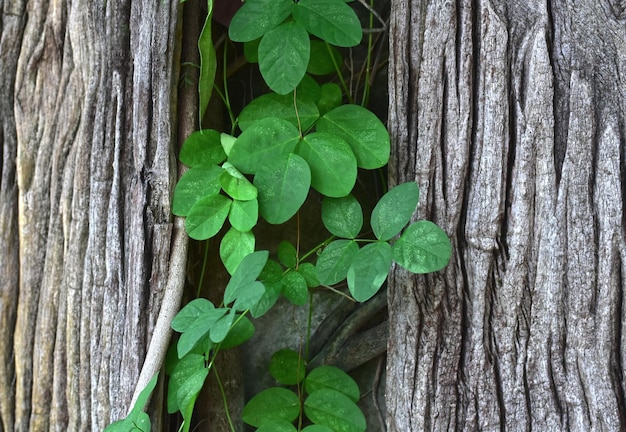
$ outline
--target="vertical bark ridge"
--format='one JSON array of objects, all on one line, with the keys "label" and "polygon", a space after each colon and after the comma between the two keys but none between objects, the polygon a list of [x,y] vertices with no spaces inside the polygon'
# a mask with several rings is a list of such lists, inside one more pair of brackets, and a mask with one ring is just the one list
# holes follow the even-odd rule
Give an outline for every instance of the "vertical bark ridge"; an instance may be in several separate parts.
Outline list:
[{"label": "vertical bark ridge", "polygon": [[[393,4],[390,73],[390,127],[395,154],[390,167],[391,183],[415,179],[423,192],[417,217],[434,219],[450,234],[455,254],[448,268],[436,275],[416,278],[395,267],[389,282],[390,332],[387,388],[413,388],[410,397],[394,393],[387,399],[389,430],[621,430],[624,426],[623,330],[624,208],[624,55],[626,31],[607,2],[562,3],[482,1],[426,2],[407,5]],[[420,61],[393,58],[404,53]]]}]

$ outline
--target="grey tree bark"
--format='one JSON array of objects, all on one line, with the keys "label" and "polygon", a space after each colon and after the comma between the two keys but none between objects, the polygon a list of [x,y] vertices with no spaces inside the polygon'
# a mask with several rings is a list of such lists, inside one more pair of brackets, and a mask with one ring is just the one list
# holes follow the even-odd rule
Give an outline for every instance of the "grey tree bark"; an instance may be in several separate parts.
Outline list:
[{"label": "grey tree bark", "polygon": [[609,431],[626,430],[625,380],[626,319],[624,315],[626,144],[626,2],[614,0],[540,1],[444,1],[394,0],[390,36],[390,127],[393,138],[392,183],[416,180],[422,189],[418,218],[431,218],[450,234],[455,251],[449,267],[438,274],[416,277],[395,268],[390,280],[389,297],[390,321],[387,379],[387,414],[389,431],[494,430]]},{"label": "grey tree bark", "polygon": [[179,236],[170,213],[170,197],[176,174],[173,146],[176,142],[177,30],[179,1],[4,1],[0,0],[0,145],[2,160],[0,175],[0,332],[0,431],[101,430],[108,422],[125,416],[164,297],[182,272],[169,258],[174,252],[184,261],[186,242]]}]

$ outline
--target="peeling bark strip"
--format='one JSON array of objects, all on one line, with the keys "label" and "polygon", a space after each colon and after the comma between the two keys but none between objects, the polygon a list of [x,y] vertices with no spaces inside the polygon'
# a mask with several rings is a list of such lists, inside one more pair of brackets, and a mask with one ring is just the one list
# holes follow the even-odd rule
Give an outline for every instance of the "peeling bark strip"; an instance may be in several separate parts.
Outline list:
[{"label": "peeling bark strip", "polygon": [[98,430],[126,413],[160,307],[168,275],[172,231],[170,196],[176,172],[173,154],[177,74],[174,47],[179,1],[23,1],[0,2],[0,55],[2,72],[0,80],[0,145],[3,160],[0,175],[0,270],[3,276],[0,281],[0,429],[7,431]]},{"label": "peeling bark strip", "polygon": [[424,277],[412,277],[400,269],[394,269],[389,286],[390,332],[387,380],[387,400],[389,431],[508,430],[618,431],[626,429],[625,373],[626,319],[623,314],[626,249],[624,240],[626,169],[626,33],[623,2],[602,0],[561,1],[395,1],[392,9],[390,75],[390,126],[395,148],[390,170],[393,184],[416,179],[422,190],[419,218],[431,218],[450,233],[456,254],[446,271]]}]

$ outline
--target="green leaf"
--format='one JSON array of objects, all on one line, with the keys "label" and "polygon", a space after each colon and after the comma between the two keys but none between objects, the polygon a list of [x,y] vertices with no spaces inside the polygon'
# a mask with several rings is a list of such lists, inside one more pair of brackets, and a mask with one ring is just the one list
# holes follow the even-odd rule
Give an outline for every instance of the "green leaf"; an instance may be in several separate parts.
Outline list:
[{"label": "green leaf", "polygon": [[356,159],[349,145],[341,138],[335,135],[320,132],[316,132],[303,137],[295,151],[307,162],[311,170],[311,186],[322,194],[331,197],[340,197],[348,195],[354,186],[357,175],[357,168]]},{"label": "green leaf", "polygon": [[416,182],[408,182],[396,186],[383,195],[383,196],[376,205],[371,216],[371,225],[374,233],[379,240],[389,240],[399,233],[409,222],[416,208],[419,198],[419,190]]},{"label": "green leaf", "polygon": [[394,244],[392,248],[393,259],[400,265],[413,273],[422,274],[434,272],[444,268],[448,263],[451,256],[452,247],[449,239],[446,233],[431,221],[419,221],[412,224],[408,227]]},{"label": "green leaf", "polygon": [[281,265],[277,262],[273,260],[268,260],[262,272],[259,276],[259,280],[261,280],[266,288],[263,296],[255,306],[251,309],[251,313],[254,318],[258,318],[267,312],[275,303],[279,297],[282,290],[282,283],[283,271]]},{"label": "green leaf", "polygon": [[197,354],[189,354],[180,360],[174,369],[169,381],[168,388],[167,405],[168,413],[172,414],[177,411],[180,411],[186,423],[190,421],[195,401],[201,389],[208,374],[208,370],[205,366],[205,361],[204,356]]},{"label": "green leaf", "polygon": [[337,72],[336,71],[335,62],[340,68],[343,63],[343,59],[339,51],[334,47],[323,41],[317,40],[311,40],[311,47],[310,60],[307,68],[307,72],[313,75],[325,75]]},{"label": "green leaf", "polygon": [[232,18],[229,28],[229,36],[232,41],[239,42],[249,42],[262,36],[267,32],[282,23],[291,13],[293,3],[292,0],[247,0]]},{"label": "green leaf", "polygon": [[324,40],[333,45],[343,47],[351,47],[359,44],[362,37],[362,30],[361,25],[357,16],[353,9],[348,6],[343,2],[339,2],[335,0],[301,0],[293,6],[293,15],[296,21],[300,24],[310,33]]},{"label": "green leaf", "polygon": [[172,207],[172,213],[178,216],[187,216],[195,204],[202,198],[206,196],[215,195],[219,194],[221,188],[219,180],[222,173],[222,168],[216,165],[208,167],[200,166],[192,168],[186,171],[176,185],[174,192]]},{"label": "green leaf", "polygon": [[[301,98],[312,101],[315,105],[319,101],[321,94],[321,88],[315,79],[308,74],[305,75],[295,91],[296,91],[297,98]],[[302,129],[304,131],[308,129],[303,126]],[[300,117],[302,116],[299,108],[298,108]]]},{"label": "green leaf", "polygon": [[243,43],[243,49],[244,55],[246,59],[249,63],[258,63],[258,47],[260,43],[261,38],[257,38],[257,39]]},{"label": "green leaf", "polygon": [[255,243],[255,235],[250,231],[242,232],[232,226],[223,237],[220,244],[220,257],[229,274],[233,274],[243,258],[254,251]]},{"label": "green leaf", "polygon": [[208,0],[208,13],[205,19],[205,22],[198,41],[198,47],[200,55],[200,70],[198,90],[199,92],[199,120],[202,121],[210,100],[213,88],[216,73],[217,63],[215,50],[212,38],[213,37],[211,28],[212,18],[213,0]]},{"label": "green leaf", "polygon": [[270,374],[275,378],[278,383],[286,385],[295,385],[299,383],[304,379],[306,367],[303,360],[298,353],[290,349],[283,349],[274,353],[271,358],[269,365]]},{"label": "green leaf", "polygon": [[224,170],[220,177],[220,183],[222,188],[228,195],[234,199],[244,201],[248,201],[256,199],[258,194],[256,187],[240,172],[229,162],[225,162],[222,166]]},{"label": "green leaf", "polygon": [[294,150],[300,138],[300,134],[297,128],[286,120],[270,117],[256,122],[245,130],[238,138],[231,150],[229,156],[229,162],[233,164],[241,172],[247,174],[255,174],[258,170],[271,164],[277,159],[290,153]]},{"label": "green leaf", "polygon": [[333,285],[340,282],[346,278],[351,263],[359,248],[356,242],[352,240],[336,240],[327,245],[318,258],[316,265],[317,269],[317,275],[320,282],[325,285]]},{"label": "green leaf", "polygon": [[300,209],[308,194],[311,182],[311,171],[306,161],[299,156],[293,153],[279,158],[259,171],[255,177],[253,182],[259,191],[259,212],[264,219],[271,224],[281,224],[287,221]]},{"label": "green leaf", "polygon": [[307,130],[316,122],[319,117],[319,112],[315,103],[310,99],[302,95],[298,92],[296,100],[297,108],[297,116],[295,111],[293,92],[286,95],[281,95],[274,93],[265,94],[251,101],[242,111],[238,119],[238,125],[243,132],[258,121],[266,118],[273,117],[285,120],[289,122],[296,127],[300,126],[303,130]]},{"label": "green leaf", "polygon": [[278,248],[278,256],[279,260],[285,267],[290,268],[294,268],[297,263],[297,252],[295,247],[289,242],[284,240],[279,243]]},{"label": "green leaf", "polygon": [[240,231],[250,231],[258,223],[258,201],[256,199],[248,201],[244,201],[234,200],[231,206],[228,218],[231,225]]},{"label": "green leaf", "polygon": [[177,354],[180,359],[189,353],[205,339],[212,327],[222,316],[226,314],[227,310],[223,308],[216,309],[210,301],[200,298],[194,300],[186,305],[175,317],[171,325],[172,329],[182,333],[177,344]]},{"label": "green leaf", "polygon": [[286,299],[296,306],[301,306],[307,303],[308,297],[308,287],[305,279],[299,272],[291,271],[284,275],[282,282],[282,292]]},{"label": "green leaf", "polygon": [[326,426],[322,425],[310,425],[304,428],[303,428],[301,432],[334,432],[334,431]]},{"label": "green leaf", "polygon": [[305,75],[310,55],[310,41],[306,29],[294,21],[282,24],[269,31],[263,37],[258,47],[259,69],[266,83],[274,92],[284,95],[293,91],[298,85]]},{"label": "green leaf", "polygon": [[206,129],[193,132],[184,142],[180,152],[179,158],[181,162],[190,167],[211,167],[221,163],[226,159],[226,155],[221,144],[220,133],[211,129]]},{"label": "green leaf", "polygon": [[317,124],[317,131],[335,134],[343,138],[351,147],[357,159],[357,164],[360,168],[369,169],[380,168],[388,162],[390,153],[390,141],[388,133],[385,127],[375,114],[360,106],[347,104],[339,106],[321,117]]},{"label": "green leaf", "polygon": [[118,432],[137,431],[150,432],[151,425],[149,416],[144,412],[142,411],[148,401],[149,397],[156,385],[158,377],[158,371],[140,393],[132,409],[126,418],[115,422],[107,426],[104,430],[106,432]]},{"label": "green leaf", "polygon": [[190,237],[196,240],[205,240],[214,236],[220,231],[228,215],[232,201],[227,197],[220,195],[210,195],[202,198],[196,202],[189,212],[186,219],[185,224],[186,231]]},{"label": "green leaf", "polygon": [[226,337],[234,321],[235,317],[235,312],[233,308],[228,313],[223,316],[218,320],[215,323],[211,328],[209,333],[211,341],[216,344],[222,342]]},{"label": "green leaf", "polygon": [[308,288],[312,288],[319,287],[320,283],[317,276],[317,270],[314,264],[310,263],[301,263],[298,267],[297,272],[303,276],[306,282]]},{"label": "green leaf", "polygon": [[225,289],[224,296],[224,304],[230,304],[240,295],[240,291],[243,290],[258,278],[267,263],[269,254],[268,251],[257,251],[246,256],[241,262],[232,276]]},{"label": "green leaf", "polygon": [[223,350],[238,346],[244,343],[254,335],[255,329],[251,321],[245,316],[238,316],[234,324],[231,328],[228,334],[219,347]]},{"label": "green leaf", "polygon": [[366,430],[366,420],[363,414],[357,405],[345,395],[337,391],[329,389],[321,389],[310,394],[304,404],[304,411],[306,415],[313,423],[327,426],[335,431],[350,432],[362,432]]},{"label": "green leaf", "polygon": [[361,230],[363,223],[363,212],[360,204],[353,195],[349,195],[339,198],[334,198],[324,197],[322,204],[322,221],[327,230],[335,236],[353,239],[357,237]]},{"label": "green leaf", "polygon": [[261,427],[264,423],[281,420],[292,422],[298,417],[300,410],[300,402],[298,396],[292,391],[282,388],[270,388],[261,392],[248,401],[243,410],[242,417],[243,421],[248,424],[257,427]]},{"label": "green leaf", "polygon": [[237,298],[233,305],[233,309],[239,311],[243,311],[254,308],[256,305],[262,298],[265,292],[265,287],[263,283],[258,281],[255,281],[245,286],[245,289],[241,289],[238,294]]},{"label": "green leaf", "polygon": [[352,377],[342,370],[336,367],[324,365],[313,369],[307,376],[305,382],[305,389],[307,393],[311,394],[316,391],[323,389],[331,389],[344,394],[355,403],[359,401],[360,397],[360,391],[358,386]]},{"label": "green leaf", "polygon": [[270,421],[264,424],[259,428],[258,428],[256,432],[297,432],[297,430],[293,424],[289,422],[282,420],[278,420],[276,421]]},{"label": "green leaf", "polygon": [[188,303],[176,314],[171,323],[171,328],[176,331],[181,333],[187,331],[194,326],[196,322],[207,314],[216,309],[212,302],[204,298],[197,298]]},{"label": "green leaf", "polygon": [[357,252],[352,262],[347,274],[348,287],[354,299],[360,302],[366,301],[376,294],[387,278],[392,262],[392,257],[391,246],[385,242],[377,242],[366,245]]},{"label": "green leaf", "polygon": [[225,133],[221,133],[220,136],[220,142],[224,152],[227,155],[229,155],[231,150],[233,146],[237,139],[233,136]]},{"label": "green leaf", "polygon": [[321,86],[320,94],[320,98],[317,104],[320,115],[324,115],[330,111],[341,105],[342,100],[343,96],[341,89],[337,84],[331,83],[327,83]]}]

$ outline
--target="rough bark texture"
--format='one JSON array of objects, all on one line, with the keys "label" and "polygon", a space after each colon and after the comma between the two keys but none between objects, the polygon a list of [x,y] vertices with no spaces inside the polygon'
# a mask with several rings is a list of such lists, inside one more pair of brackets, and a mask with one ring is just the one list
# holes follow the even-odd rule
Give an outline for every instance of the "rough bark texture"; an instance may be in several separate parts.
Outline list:
[{"label": "rough bark texture", "polygon": [[625,381],[626,319],[624,315],[626,143],[626,5],[623,1],[591,0],[569,1],[394,1],[391,26],[390,93],[390,126],[394,145],[391,175],[393,183],[417,180],[422,193],[418,218],[430,218],[442,226],[452,238],[454,255],[448,268],[434,276],[416,277],[395,268],[389,287],[390,333],[387,379],[387,411],[389,431],[471,430],[614,431],[626,429]]},{"label": "rough bark texture", "polygon": [[0,429],[7,431],[98,430],[126,413],[161,304],[168,277],[173,228],[170,212],[170,195],[176,174],[172,148],[175,141],[175,95],[177,74],[174,48],[179,1],[0,1],[0,143],[2,162],[0,190],[0,332]]}]

